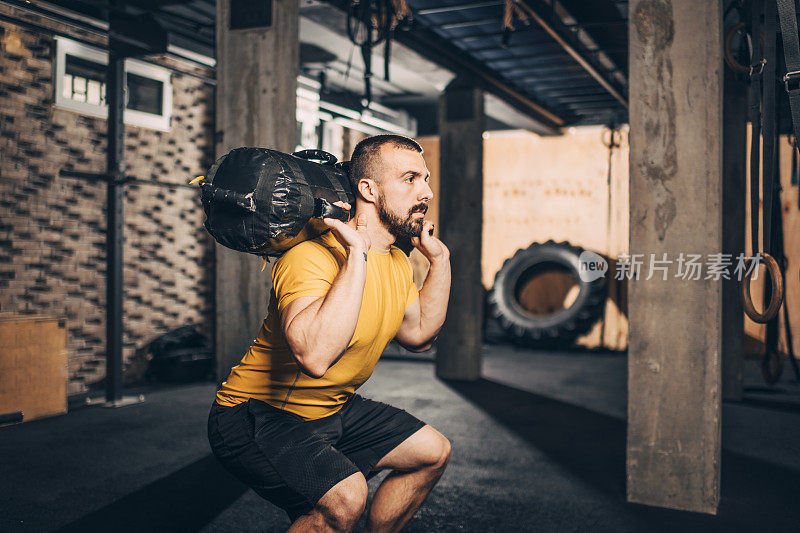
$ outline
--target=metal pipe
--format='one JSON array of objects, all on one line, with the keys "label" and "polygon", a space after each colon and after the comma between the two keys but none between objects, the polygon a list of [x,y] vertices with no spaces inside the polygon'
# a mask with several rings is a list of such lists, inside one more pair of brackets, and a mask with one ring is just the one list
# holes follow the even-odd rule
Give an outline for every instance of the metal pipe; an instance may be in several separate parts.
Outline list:
[{"label": "metal pipe", "polygon": [[106,269],[107,280],[106,301],[107,310],[106,337],[106,400],[110,405],[122,399],[122,338],[123,334],[122,313],[123,250],[124,200],[124,187],[121,182],[125,172],[124,135],[125,82],[124,57],[119,56],[111,46],[107,70],[107,99],[108,107],[107,130],[107,173],[109,177],[107,188],[107,223],[106,242],[107,246]]},{"label": "metal pipe", "polygon": [[[173,189],[182,188],[197,190],[197,186],[188,184],[163,182],[141,179],[129,176],[123,178],[119,181],[124,184],[146,185]],[[81,179],[90,180],[109,181],[110,174],[67,170],[60,170],[59,175],[63,177],[77,178]]]}]

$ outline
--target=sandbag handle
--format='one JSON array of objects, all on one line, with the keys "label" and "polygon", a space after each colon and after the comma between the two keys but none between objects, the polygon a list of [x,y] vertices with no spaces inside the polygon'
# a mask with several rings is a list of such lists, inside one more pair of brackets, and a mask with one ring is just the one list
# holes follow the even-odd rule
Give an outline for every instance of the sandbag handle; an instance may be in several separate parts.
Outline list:
[{"label": "sandbag handle", "polygon": [[241,193],[227,189],[217,188],[208,183],[201,183],[202,199],[203,203],[208,203],[215,201],[228,203],[252,212],[256,212],[256,207],[253,198],[253,192],[246,194]]},{"label": "sandbag handle", "polygon": [[334,165],[338,159],[332,154],[322,150],[314,149],[307,149],[295,152],[291,155],[302,159],[322,161],[326,164]]},{"label": "sandbag handle", "polygon": [[351,167],[351,162],[349,161],[343,161],[335,164],[334,167],[340,170],[345,173],[345,175],[349,176]]},{"label": "sandbag handle", "polygon": [[334,218],[346,222],[350,219],[350,211],[342,207],[336,205],[323,198],[315,198],[315,204],[312,216],[319,219],[326,218]]}]

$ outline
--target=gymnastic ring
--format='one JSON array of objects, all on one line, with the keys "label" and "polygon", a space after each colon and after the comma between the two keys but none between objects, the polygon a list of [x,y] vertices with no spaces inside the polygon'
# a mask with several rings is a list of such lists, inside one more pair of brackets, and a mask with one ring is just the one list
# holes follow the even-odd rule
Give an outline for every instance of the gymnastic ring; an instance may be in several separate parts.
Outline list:
[{"label": "gymnastic ring", "polygon": [[774,385],[780,378],[783,371],[784,362],[778,350],[768,347],[767,346],[761,365],[762,376],[767,384]]},{"label": "gymnastic ring", "polygon": [[725,37],[724,46],[724,56],[726,64],[735,72],[743,74],[749,74],[749,66],[743,66],[736,60],[731,51],[731,46],[733,38],[739,31],[746,27],[746,22],[740,22],[730,28]]},{"label": "gymnastic ring", "polygon": [[[724,48],[724,58],[727,65],[734,71],[741,74],[751,75],[751,66],[742,66],[735,58],[731,50],[731,46],[733,38],[736,34],[748,25],[744,22],[740,22],[729,29],[725,37]],[[763,33],[759,33],[759,38],[761,45],[763,51]],[[752,47],[750,47],[750,54],[752,57]],[[751,57],[751,62],[755,59]]]},{"label": "gymnastic ring", "polygon": [[[769,306],[764,313],[758,313],[753,304],[750,292],[750,286],[751,278],[758,265],[756,264],[754,268],[746,273],[742,281],[742,301],[745,313],[754,321],[758,323],[766,323],[773,319],[777,314],[781,306],[784,296],[784,291],[783,276],[777,263],[773,257],[764,251],[763,253],[759,254],[763,257],[766,268],[772,281],[772,288]],[[753,258],[748,258],[748,261],[753,261]]]}]

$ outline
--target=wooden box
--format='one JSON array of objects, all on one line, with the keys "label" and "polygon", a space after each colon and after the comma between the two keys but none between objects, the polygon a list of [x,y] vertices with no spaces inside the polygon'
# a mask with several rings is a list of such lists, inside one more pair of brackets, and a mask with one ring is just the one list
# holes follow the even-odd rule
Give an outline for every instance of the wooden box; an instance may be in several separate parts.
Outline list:
[{"label": "wooden box", "polygon": [[21,411],[23,415],[22,421],[26,421],[67,412],[67,386],[68,376],[66,338],[66,320],[47,316],[19,315],[0,314],[0,416]]}]

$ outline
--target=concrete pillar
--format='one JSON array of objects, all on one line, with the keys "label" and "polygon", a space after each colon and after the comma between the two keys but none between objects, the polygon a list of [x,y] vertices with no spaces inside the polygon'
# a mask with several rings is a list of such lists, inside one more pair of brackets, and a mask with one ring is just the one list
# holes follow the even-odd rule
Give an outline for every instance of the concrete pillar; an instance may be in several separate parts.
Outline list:
[{"label": "concrete pillar", "polygon": [[[738,78],[733,71],[726,66],[724,72],[723,131],[723,185],[722,212],[723,252],[735,259],[739,253],[745,252],[746,204],[746,162],[747,91],[748,83]],[[743,391],[744,333],[744,314],[741,302],[741,283],[736,276],[722,282],[722,391],[724,400],[741,400]],[[725,7],[734,2],[739,0],[726,0]],[[733,25],[733,20],[726,28]]]},{"label": "concrete pillar", "polygon": [[[298,68],[299,3],[295,0],[266,0],[262,2],[233,2],[243,10],[231,12],[231,0],[217,0],[217,79],[216,104],[217,156],[223,155],[235,147],[257,146],[292,152],[296,143],[296,83]],[[265,316],[271,283],[269,267],[261,273],[263,262],[256,256],[236,252],[216,245],[215,283],[216,311],[215,331],[218,378],[221,382],[228,376],[230,368],[238,363],[254,339]]]},{"label": "concrete pillar", "polygon": [[481,278],[482,199],[483,193],[483,142],[484,120],[483,92],[456,78],[445,90],[439,104],[440,160],[439,235],[451,251],[452,282],[446,322],[437,342],[436,375],[443,379],[476,380],[481,376],[483,293]]},{"label": "concrete pillar", "polygon": [[[722,201],[722,94],[723,78],[721,0],[632,0],[630,8],[630,254],[644,254],[644,274],[629,284],[629,383],[627,461],[627,498],[634,503],[716,514],[720,494],[722,282],[704,279],[706,268],[697,282],[676,276],[678,254],[700,254],[704,264],[711,254],[723,252]],[[645,280],[651,253],[660,261],[665,253],[673,263],[664,281],[660,272]]]}]

